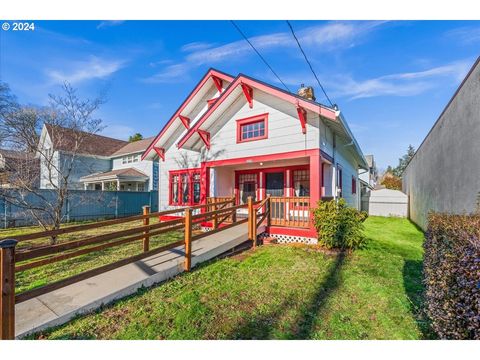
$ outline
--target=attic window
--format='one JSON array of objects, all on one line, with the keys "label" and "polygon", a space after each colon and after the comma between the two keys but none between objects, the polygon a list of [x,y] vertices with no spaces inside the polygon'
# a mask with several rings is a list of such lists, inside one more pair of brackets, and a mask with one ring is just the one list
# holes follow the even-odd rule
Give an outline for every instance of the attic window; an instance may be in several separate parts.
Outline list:
[{"label": "attic window", "polygon": [[268,138],[268,113],[264,114],[258,115],[251,117],[237,120],[237,143],[244,142],[259,140]]}]

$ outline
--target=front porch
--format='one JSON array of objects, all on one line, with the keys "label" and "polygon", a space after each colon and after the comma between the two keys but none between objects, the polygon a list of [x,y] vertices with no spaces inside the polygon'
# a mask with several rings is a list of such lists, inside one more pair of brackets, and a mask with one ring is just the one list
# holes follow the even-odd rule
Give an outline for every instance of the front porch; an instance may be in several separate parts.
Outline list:
[{"label": "front porch", "polygon": [[93,174],[80,178],[80,181],[83,182],[85,190],[118,191],[128,191],[139,192],[148,191],[148,181],[149,177],[145,174],[134,168],[128,168],[124,169],[120,169],[102,173]]},{"label": "front porch", "polygon": [[[286,242],[311,242],[316,241],[317,235],[312,222],[311,208],[315,206],[319,199],[333,197],[333,168],[331,162],[321,156],[319,151],[301,151],[290,158],[286,155],[255,157],[249,159],[207,162],[201,169],[208,181],[203,191],[208,195],[206,201],[211,204],[234,198],[237,205],[246,204],[249,197],[254,201],[263,200],[270,195],[270,224],[266,230],[266,236],[280,238]],[[237,217],[247,217],[246,209],[238,209]]]}]

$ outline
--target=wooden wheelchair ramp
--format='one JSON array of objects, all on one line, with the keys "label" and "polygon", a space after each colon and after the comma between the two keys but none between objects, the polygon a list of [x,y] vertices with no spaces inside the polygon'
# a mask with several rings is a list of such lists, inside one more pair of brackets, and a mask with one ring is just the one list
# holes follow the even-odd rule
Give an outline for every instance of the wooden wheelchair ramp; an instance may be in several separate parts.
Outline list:
[{"label": "wooden wheelchair ramp", "polygon": [[[96,309],[105,304],[132,294],[142,287],[148,287],[178,275],[184,271],[185,253],[185,247],[181,245],[143,259],[66,286],[38,296],[15,305],[15,337],[20,338],[32,333],[54,326],[63,324],[75,316]],[[192,250],[191,265],[193,266],[216,257],[232,249],[248,240],[249,224],[245,222],[206,236],[192,243]]]}]

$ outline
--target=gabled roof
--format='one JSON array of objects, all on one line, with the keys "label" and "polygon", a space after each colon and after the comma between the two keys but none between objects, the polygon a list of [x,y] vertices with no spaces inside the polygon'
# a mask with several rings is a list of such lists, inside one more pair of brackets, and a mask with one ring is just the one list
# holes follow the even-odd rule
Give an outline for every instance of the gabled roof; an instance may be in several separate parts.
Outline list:
[{"label": "gabled roof", "polygon": [[198,130],[206,130],[204,124],[221,106],[232,93],[235,93],[236,98],[243,90],[239,90],[243,85],[263,91],[288,102],[295,106],[299,106],[306,110],[314,112],[329,120],[340,124],[340,121],[337,119],[336,110],[314,101],[302,97],[296,94],[290,93],[282,89],[246,75],[244,74],[239,74],[198,121],[196,123],[182,138],[178,143],[179,148],[183,146],[194,134],[198,133]]},{"label": "gabled roof", "polygon": [[122,178],[126,179],[129,178],[133,178],[148,179],[148,175],[134,168],[127,168],[123,169],[119,169],[101,173],[97,173],[86,176],[80,178],[80,180],[84,182],[87,181],[91,181],[109,178]]},{"label": "gabled roof", "polygon": [[113,157],[129,154],[142,152],[143,153],[148,147],[155,137],[151,137],[128,143],[124,146],[111,155]]},{"label": "gabled roof", "polygon": [[176,129],[184,125],[180,116],[181,115],[187,116],[184,112],[187,107],[198,98],[199,94],[205,89],[205,85],[210,86],[216,85],[213,79],[217,78],[229,83],[233,80],[233,76],[212,68],[210,68],[178,108],[156,137],[152,141],[142,156],[144,160],[147,156],[152,157],[154,153],[154,147],[161,146],[165,135],[169,133],[173,133],[172,128]]},{"label": "gabled roof", "polygon": [[77,130],[62,127],[57,125],[45,124],[45,128],[52,142],[54,150],[69,151],[76,147],[76,142],[79,137],[78,132],[86,134],[82,138],[82,143],[77,152],[80,154],[104,156],[108,157],[129,143],[129,142],[99,135],[87,133]]}]

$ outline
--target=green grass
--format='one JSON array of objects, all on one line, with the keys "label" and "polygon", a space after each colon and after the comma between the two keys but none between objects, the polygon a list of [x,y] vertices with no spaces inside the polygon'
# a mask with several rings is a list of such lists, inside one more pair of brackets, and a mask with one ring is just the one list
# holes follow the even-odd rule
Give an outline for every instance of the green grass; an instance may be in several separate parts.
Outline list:
[{"label": "green grass", "polygon": [[413,225],[405,219],[370,217],[365,224],[369,244],[367,248],[347,254],[322,251],[314,247],[264,246],[233,257],[207,263],[190,273],[181,275],[172,280],[151,289],[143,289],[136,294],[98,311],[75,319],[67,324],[32,336],[32,338],[65,339],[420,339],[433,337],[422,315],[422,296],[421,267],[423,234]]},{"label": "green grass", "polygon": [[[142,240],[138,240],[125,245],[114,247],[80,256],[66,260],[20,272],[16,274],[16,293],[20,293],[24,291],[36,288],[80,273],[107,264],[141,253],[143,250]],[[58,243],[62,243],[108,233],[134,228],[142,225],[141,221],[133,221],[133,222],[118,224],[100,228],[62,235],[58,239]],[[165,245],[183,239],[183,232],[177,231],[166,233],[150,237],[150,249]],[[23,228],[0,230],[0,238],[14,238],[19,235],[42,231],[40,227],[27,227]],[[18,242],[17,250],[48,244],[50,240],[48,237],[42,239]],[[158,222],[158,218],[150,218],[150,225]],[[66,226],[78,225],[78,223]]]}]

